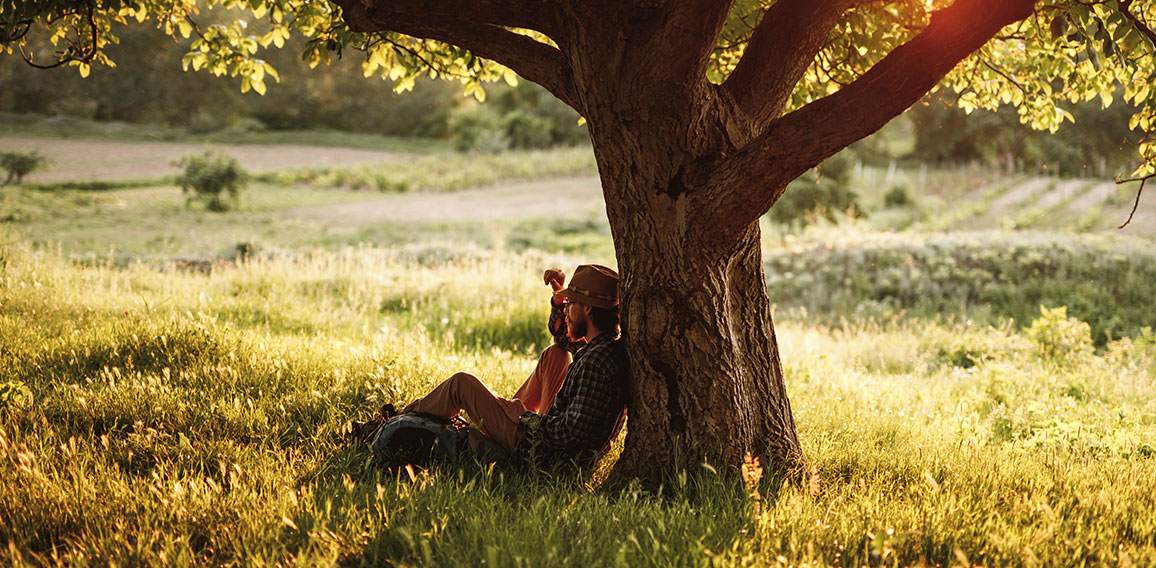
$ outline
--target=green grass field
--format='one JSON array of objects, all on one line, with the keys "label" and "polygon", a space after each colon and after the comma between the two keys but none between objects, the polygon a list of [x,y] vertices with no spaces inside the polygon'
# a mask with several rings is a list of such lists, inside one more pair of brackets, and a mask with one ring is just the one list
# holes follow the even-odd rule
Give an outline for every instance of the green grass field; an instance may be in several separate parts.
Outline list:
[{"label": "green grass field", "polygon": [[[510,394],[529,372],[546,341],[543,267],[613,260],[604,220],[516,220],[499,228],[482,222],[389,224],[328,238],[278,213],[292,207],[364,199],[367,193],[266,182],[253,186],[242,209],[219,215],[187,209],[178,190],[162,187],[107,192],[4,190],[0,245],[0,565],[540,565],[1044,566],[1156,564],[1156,343],[1150,328],[1094,343],[1091,328],[1059,310],[1030,306],[1030,318],[968,318],[969,308],[914,313],[865,287],[836,306],[780,305],[777,327],[789,390],[806,458],[824,479],[817,497],[769,473],[748,486],[737,471],[705,462],[655,487],[607,476],[608,460],[591,479],[547,476],[484,466],[389,472],[367,466],[368,450],[337,437],[344,422],[368,415],[385,401],[408,401],[457,370],[470,370],[501,394]],[[822,250],[836,259],[918,257],[933,249],[961,259],[967,241],[910,232],[888,249],[859,225],[780,235],[768,227],[768,267],[803,266],[799,251]],[[1113,254],[1145,247],[1143,241],[1092,242],[1089,250]],[[1062,306],[1064,285],[1076,290],[1086,277],[1049,274]],[[853,265],[870,275],[898,278],[885,261]],[[1012,272],[1035,267],[995,253],[991,261]],[[959,272],[944,268],[903,277],[955,280]],[[1086,242],[1077,237],[1046,237],[1056,250]],[[1104,269],[1134,279],[1143,271],[1126,263]],[[1012,250],[1028,237],[1008,237],[992,251]],[[776,295],[798,294],[815,283],[797,282]],[[1122,302],[1104,310],[1154,310]],[[240,243],[257,245],[252,254],[236,255]]]}]

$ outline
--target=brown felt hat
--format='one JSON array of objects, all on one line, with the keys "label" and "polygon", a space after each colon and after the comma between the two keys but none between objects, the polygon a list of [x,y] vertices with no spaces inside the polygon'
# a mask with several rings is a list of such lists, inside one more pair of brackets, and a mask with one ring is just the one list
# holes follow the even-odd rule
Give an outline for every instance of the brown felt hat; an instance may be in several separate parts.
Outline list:
[{"label": "brown felt hat", "polygon": [[618,274],[613,270],[607,267],[599,265],[579,265],[575,271],[567,287],[555,293],[556,296],[602,308],[608,308],[618,305]]}]

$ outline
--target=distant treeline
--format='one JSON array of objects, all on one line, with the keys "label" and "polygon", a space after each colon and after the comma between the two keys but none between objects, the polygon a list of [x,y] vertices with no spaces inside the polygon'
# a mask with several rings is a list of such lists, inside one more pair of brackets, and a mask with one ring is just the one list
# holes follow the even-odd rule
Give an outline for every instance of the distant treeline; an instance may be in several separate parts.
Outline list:
[{"label": "distant treeline", "polygon": [[1143,133],[1128,129],[1129,118],[1136,109],[1122,100],[1122,88],[1111,108],[1103,109],[1099,99],[1062,106],[1075,117],[1075,123],[1066,122],[1056,133],[1034,130],[1020,123],[1015,108],[1005,107],[995,112],[978,110],[969,115],[952,103],[951,96],[943,93],[931,94],[906,113],[912,120],[916,142],[912,157],[924,163],[955,164],[978,162],[1010,171],[1046,172],[1064,176],[1109,175],[1122,171],[1127,174],[1138,159],[1136,146]]},{"label": "distant treeline", "polygon": [[[304,45],[296,37],[282,49],[270,49],[262,54],[279,71],[280,83],[269,82],[267,95],[241,94],[237,79],[215,77],[205,72],[184,72],[180,62],[190,40],[178,43],[153,30],[122,26],[117,32],[122,42],[107,49],[117,68],[95,66],[89,78],[81,78],[74,67],[41,70],[30,67],[16,55],[0,56],[0,111],[167,125],[203,134],[227,129],[268,130],[326,129],[408,137],[453,138],[459,147],[484,146],[479,149],[535,148],[588,142],[585,126],[579,124],[579,115],[536,85],[523,81],[515,88],[502,83],[487,86],[488,102],[483,106],[464,96],[458,83],[430,79],[419,81],[412,93],[394,94],[391,81],[363,77],[360,53],[348,53],[328,66],[311,69],[299,58]],[[52,50],[46,42],[40,49]]]}]

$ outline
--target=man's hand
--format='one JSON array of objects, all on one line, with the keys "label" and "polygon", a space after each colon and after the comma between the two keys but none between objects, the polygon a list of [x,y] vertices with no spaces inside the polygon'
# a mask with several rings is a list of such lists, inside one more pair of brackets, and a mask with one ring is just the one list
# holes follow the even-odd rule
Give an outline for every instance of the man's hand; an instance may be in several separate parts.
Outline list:
[{"label": "man's hand", "polygon": [[543,277],[545,285],[548,285],[556,292],[564,288],[565,274],[560,268],[550,268],[545,271]]}]

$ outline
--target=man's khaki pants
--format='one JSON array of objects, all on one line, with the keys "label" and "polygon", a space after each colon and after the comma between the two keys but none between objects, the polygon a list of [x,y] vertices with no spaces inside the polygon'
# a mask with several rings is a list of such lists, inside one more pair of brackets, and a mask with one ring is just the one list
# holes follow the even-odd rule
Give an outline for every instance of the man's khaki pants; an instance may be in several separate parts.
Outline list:
[{"label": "man's khaki pants", "polygon": [[565,379],[566,371],[570,363],[570,353],[553,344],[543,352],[532,374],[511,399],[500,397],[491,392],[476,376],[462,372],[456,373],[436,387],[428,394],[405,407],[402,412],[422,412],[450,419],[464,409],[470,419],[480,427],[482,431],[506,450],[511,452],[522,434],[519,428],[519,417],[528,410],[544,414],[552,404]]}]

